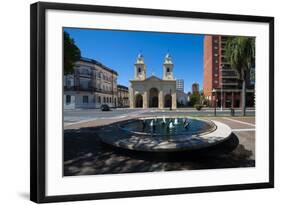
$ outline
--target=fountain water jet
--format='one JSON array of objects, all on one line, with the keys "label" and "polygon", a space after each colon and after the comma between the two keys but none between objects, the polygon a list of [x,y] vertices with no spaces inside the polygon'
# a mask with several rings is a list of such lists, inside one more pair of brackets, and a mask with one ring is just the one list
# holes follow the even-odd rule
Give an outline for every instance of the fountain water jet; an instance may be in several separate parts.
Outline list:
[{"label": "fountain water jet", "polygon": [[175,128],[174,127],[172,120],[169,124],[169,128],[171,129]]}]

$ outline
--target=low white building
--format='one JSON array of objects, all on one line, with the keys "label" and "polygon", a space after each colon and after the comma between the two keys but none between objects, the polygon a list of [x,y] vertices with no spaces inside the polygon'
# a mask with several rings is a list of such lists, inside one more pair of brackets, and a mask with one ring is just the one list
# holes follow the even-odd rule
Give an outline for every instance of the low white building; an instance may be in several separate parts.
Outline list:
[{"label": "low white building", "polygon": [[178,107],[184,107],[188,106],[188,100],[189,102],[188,95],[188,94],[184,92],[180,91],[177,90],[177,101]]},{"label": "low white building", "polygon": [[100,108],[101,104],[106,104],[111,107],[116,107],[118,103],[117,102],[117,79],[118,73],[95,60],[86,58],[82,58],[75,63],[74,72],[73,74],[69,74],[64,76],[64,109],[87,108]]}]

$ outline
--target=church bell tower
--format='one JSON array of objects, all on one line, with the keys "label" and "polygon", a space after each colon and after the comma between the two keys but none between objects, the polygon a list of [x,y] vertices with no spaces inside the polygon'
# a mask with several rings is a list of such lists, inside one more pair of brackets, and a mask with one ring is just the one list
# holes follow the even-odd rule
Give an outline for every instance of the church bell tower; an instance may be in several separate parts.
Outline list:
[{"label": "church bell tower", "polygon": [[144,62],[144,58],[142,54],[138,54],[137,59],[135,65],[135,79],[138,80],[145,80],[146,78],[146,66]]},{"label": "church bell tower", "polygon": [[173,67],[174,67],[171,56],[168,52],[168,54],[166,54],[163,65],[163,80],[174,80],[173,73]]}]

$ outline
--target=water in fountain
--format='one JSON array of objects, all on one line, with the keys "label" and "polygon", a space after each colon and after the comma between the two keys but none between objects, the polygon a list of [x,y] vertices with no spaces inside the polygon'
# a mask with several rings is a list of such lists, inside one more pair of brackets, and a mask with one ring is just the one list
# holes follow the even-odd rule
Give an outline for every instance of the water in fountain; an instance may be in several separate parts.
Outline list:
[{"label": "water in fountain", "polygon": [[143,120],[142,123],[142,130],[144,131],[146,127],[146,120]]},{"label": "water in fountain", "polygon": [[[184,134],[197,133],[204,132],[212,128],[211,124],[201,120],[185,118],[173,118],[162,117],[157,119],[156,121],[154,117],[152,118],[139,120],[131,121],[122,125],[121,128],[123,128],[127,130],[127,131],[138,132],[147,133],[151,133],[154,135],[171,135]],[[177,120],[177,124],[175,123]]]}]

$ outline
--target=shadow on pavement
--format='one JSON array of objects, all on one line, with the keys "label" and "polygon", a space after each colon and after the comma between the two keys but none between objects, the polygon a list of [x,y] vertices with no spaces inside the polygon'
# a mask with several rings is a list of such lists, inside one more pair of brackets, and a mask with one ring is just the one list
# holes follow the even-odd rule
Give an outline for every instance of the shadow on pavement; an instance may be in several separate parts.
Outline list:
[{"label": "shadow on pavement", "polygon": [[64,130],[64,176],[81,175],[106,174],[142,172],[161,171],[189,170],[208,169],[227,168],[250,167],[255,167],[255,160],[250,158],[253,154],[251,150],[247,150],[239,141],[236,135],[234,134],[227,140],[217,145],[197,151],[189,151],[174,153],[151,153],[132,151],[120,149],[103,144],[99,139],[97,133],[97,129],[89,128],[83,128],[75,130]]}]

